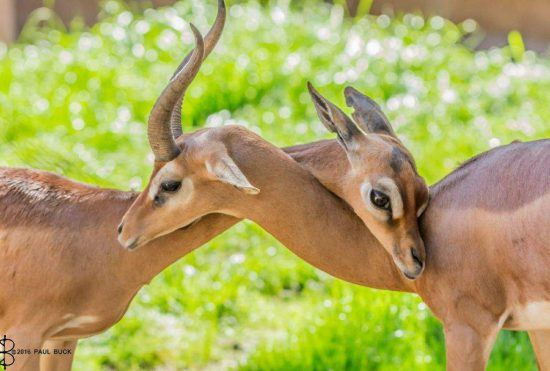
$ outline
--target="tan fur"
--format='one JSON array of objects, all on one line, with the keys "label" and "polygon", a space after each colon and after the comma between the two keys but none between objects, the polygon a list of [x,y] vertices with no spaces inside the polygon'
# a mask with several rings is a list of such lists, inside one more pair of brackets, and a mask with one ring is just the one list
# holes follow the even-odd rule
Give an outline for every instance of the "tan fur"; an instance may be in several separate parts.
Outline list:
[{"label": "tan fur", "polygon": [[[209,215],[186,230],[175,232],[152,242],[133,253],[125,253],[116,243],[115,224],[134,198],[133,194],[87,187],[51,174],[30,170],[5,169],[0,171],[0,202],[3,212],[0,216],[0,252],[3,263],[1,282],[5,283],[0,292],[0,330],[14,337],[21,333],[26,338],[25,328],[32,328],[32,333],[44,333],[48,328],[62,325],[65,314],[84,315],[94,308],[104,316],[103,325],[86,331],[64,334],[71,338],[84,337],[108,327],[119,320],[136,291],[169,264],[235,223],[237,219],[219,215]],[[526,240],[516,225],[507,243],[526,249],[530,254],[509,257],[518,272],[499,278],[485,254],[487,246],[469,242],[470,226],[465,224],[461,209],[473,201],[467,185],[452,181],[457,174],[453,173],[432,189],[433,199],[421,223],[429,253],[425,277],[415,283],[420,294],[447,327],[453,328],[462,322],[470,335],[453,340],[453,330],[449,334],[448,346],[459,349],[448,361],[460,365],[472,359],[479,365],[486,361],[459,350],[463,343],[476,344],[482,339],[490,341],[491,337],[483,336],[489,323],[506,312],[503,302],[525,302],[548,299],[547,254],[530,246],[535,240]],[[410,290],[379,245],[342,202],[331,206],[334,218],[330,225],[342,240],[338,243],[330,242],[319,247],[307,245],[296,253],[333,275],[368,286],[404,291]],[[337,194],[342,191],[337,182],[340,172],[346,171],[346,155],[334,140],[288,148],[289,154]],[[499,161],[508,162],[507,152],[516,158],[536,144],[525,144],[511,152],[510,146],[495,150],[480,160],[480,166],[499,166]],[[529,168],[520,165],[530,163],[529,158],[522,157],[517,167],[527,171],[522,181],[526,188],[535,178],[526,176],[532,171],[544,174],[545,157],[541,159],[538,168]],[[312,228],[312,233],[322,234],[328,226],[317,221],[324,213],[307,217],[308,223],[291,220],[304,228]],[[39,202],[43,197],[25,199],[30,192],[21,190],[26,185],[49,190],[50,207]],[[41,287],[48,284],[42,295],[34,296],[24,295],[25,287]],[[506,196],[499,192],[480,205],[504,204],[498,198]],[[462,179],[492,175],[469,169]],[[301,181],[292,191],[312,192]],[[513,279],[512,290],[498,289],[507,285],[507,276]],[[530,261],[529,256],[542,263],[540,272]],[[296,228],[292,227],[283,239],[292,239]],[[544,227],[548,225],[547,215],[537,218]],[[549,237],[537,234],[542,248]],[[7,259],[6,253],[15,254],[21,260]],[[332,198],[329,192],[315,201]],[[534,224],[529,228],[549,231]],[[502,252],[511,249],[500,244]],[[522,278],[531,280],[522,285]],[[498,178],[500,186],[507,184]],[[543,142],[536,147],[549,146]],[[331,162],[324,157],[328,152]],[[525,268],[530,274],[520,273]],[[496,304],[497,311],[489,309]],[[35,308],[44,308],[38,314]],[[464,241],[460,248],[455,244]],[[346,230],[346,225],[356,226]],[[449,235],[456,228],[457,234]]]},{"label": "tan fur", "polygon": [[[308,89],[320,120],[328,130],[337,134],[340,143],[344,149],[350,164],[347,172],[341,174],[339,181],[345,199],[393,258],[395,263],[407,278],[417,279],[423,271],[425,258],[425,248],[418,229],[417,217],[428,201],[428,188],[425,182],[417,173],[413,157],[396,136],[388,120],[379,107],[373,100],[351,87],[345,89],[346,103],[355,109],[352,120],[339,108],[320,94],[309,82]],[[382,194],[389,199],[389,208],[377,206],[373,201],[374,194]]]},{"label": "tan fur", "polygon": [[[20,348],[37,348],[45,344],[64,344],[74,348],[78,339],[104,331],[120,319],[137,291],[164,268],[245,217],[255,220],[303,259],[337,277],[370,287],[419,293],[445,326],[449,369],[483,369],[496,334],[502,325],[520,329],[526,318],[515,322],[513,316],[522,305],[549,300],[548,260],[548,200],[540,197],[548,192],[549,156],[548,142],[496,150],[473,161],[434,187],[433,206],[428,208],[420,223],[428,250],[425,273],[414,283],[403,278],[382,246],[345,202],[335,194],[357,205],[358,184],[347,185],[341,181],[349,178],[348,158],[335,141],[325,141],[286,150],[302,167],[284,153],[242,128],[220,128],[197,132],[216,135],[207,138],[208,146],[192,144],[199,137],[197,133],[181,137],[179,143],[183,153],[173,161],[174,167],[170,173],[192,181],[191,192],[152,212],[151,203],[156,190],[149,187],[140,195],[85,186],[52,174],[30,170],[0,168],[0,334],[8,334]],[[179,88],[177,99],[162,110],[171,116],[170,122],[155,115],[153,129],[179,123],[183,93]],[[547,332],[529,329],[541,367],[547,367],[549,343]],[[404,215],[417,214],[428,195],[408,189],[403,192]],[[130,253],[119,247],[116,239],[116,224],[134,201],[120,238],[126,246],[135,237],[145,237],[135,241],[140,250]],[[172,158],[171,135],[159,137],[157,130],[149,130],[159,158]],[[10,370],[33,370],[39,367],[39,357],[32,355],[19,357]],[[388,166],[387,147],[369,155],[373,172],[387,173],[386,169],[377,170],[376,166]],[[353,117],[373,130],[384,130],[385,117],[367,123],[368,110],[358,110]],[[412,183],[414,166],[404,164],[409,170],[391,178],[399,185],[401,175],[405,186],[424,189]],[[42,364],[47,369],[69,369],[71,360],[44,358]],[[205,166],[223,155],[228,155],[241,170],[235,173],[227,162],[221,167]],[[205,38],[206,49],[211,51],[223,26],[223,17],[219,17],[218,27]],[[373,226],[373,231],[381,241],[387,232]],[[391,236],[410,234],[409,228],[402,227]],[[156,163],[153,179],[166,164]],[[389,135],[382,141],[388,144],[394,139]],[[521,208],[528,201],[535,202],[527,209]],[[160,219],[151,218],[151,214],[165,217]],[[413,225],[412,218],[402,225]],[[219,10],[226,9],[219,0]],[[198,44],[201,38],[194,29]]]},{"label": "tan fur", "polygon": [[538,366],[541,371],[550,371],[550,330],[538,330],[536,331],[529,331],[529,336],[532,343],[533,347],[537,360]]},{"label": "tan fur", "polygon": [[[101,332],[113,325],[122,317],[135,293],[168,265],[209,240],[238,221],[231,217],[216,215],[206,217],[204,221],[185,231],[179,231],[157,240],[135,254],[130,254],[121,249],[116,240],[116,226],[124,212],[135,198],[135,194],[86,186],[55,175],[34,170],[14,169],[0,169],[0,206],[3,211],[0,215],[0,260],[3,268],[0,272],[0,333],[9,335],[19,347],[38,348],[45,340],[56,339],[71,341]],[[37,369],[38,357],[21,356],[11,369]],[[65,328],[75,317],[94,316],[99,320],[75,327]],[[164,253],[157,254],[161,246]]]},{"label": "tan fur", "polygon": [[[386,135],[369,134],[366,140],[357,140],[357,147],[347,156],[351,163],[349,171],[341,176],[340,185],[342,189],[342,195],[394,259],[397,265],[407,277],[415,279],[422,273],[426,256],[424,245],[418,229],[417,215],[419,210],[428,200],[428,188],[423,180],[417,173],[412,160],[404,160],[401,168],[397,171],[391,167],[393,149],[398,147],[401,152],[409,156],[409,152],[399,143]],[[369,193],[363,192],[365,183],[370,184],[372,188],[384,191],[391,199],[393,211],[391,217],[387,216],[385,220],[379,217],[381,210],[375,210],[369,198]],[[413,249],[420,262],[412,256]]]},{"label": "tan fur", "polygon": [[[7,334],[19,344],[36,347],[50,339],[71,342],[106,330],[121,318],[137,291],[167,266],[233,225],[238,218],[211,213],[189,227],[151,241],[135,252],[127,252],[117,244],[116,227],[123,214],[135,199],[135,194],[86,186],[49,173],[34,170],[14,169],[0,169],[0,227],[0,260],[4,263],[0,275],[0,332]],[[321,186],[316,179],[290,159],[287,155],[265,143],[259,142],[260,149],[268,149],[265,166],[270,185],[256,195],[278,206],[281,214],[274,214],[274,207],[258,209],[258,220],[268,220],[262,224],[298,255],[328,273],[346,280],[371,287],[405,291],[413,290],[392,265],[391,260],[347,205]],[[96,322],[68,327],[74,319],[85,316],[99,318]],[[20,357],[18,365],[35,365],[38,357]],[[293,183],[291,198],[286,187],[280,187],[284,178]],[[220,184],[223,189],[242,193],[225,184]],[[227,204],[225,198],[216,200],[219,205]],[[271,163],[282,163],[275,172]],[[321,156],[313,151],[310,156]]]},{"label": "tan fur", "polygon": [[[546,314],[541,313],[550,297],[550,212],[550,140],[542,140],[528,143],[515,143],[494,149],[474,158],[430,188],[431,201],[420,220],[420,226],[427,250],[426,270],[415,283],[416,291],[445,326],[448,370],[480,370],[485,367],[495,338],[500,328],[529,331],[541,370],[550,370],[550,338]],[[322,141],[314,145],[299,145],[287,150],[291,156],[336,194],[344,198],[348,197],[340,180],[350,170],[341,164],[347,160],[346,153],[333,141]],[[322,153],[332,161],[323,161],[311,154]]]},{"label": "tan fur", "polygon": [[[533,326],[542,326],[541,331],[546,331],[546,322],[538,323],[531,312],[521,312],[532,317],[513,319],[520,305],[546,301],[550,298],[549,245],[550,238],[549,191],[550,140],[497,148],[459,171],[462,182],[454,182],[455,172],[432,188],[433,199],[419,222],[428,250],[425,273],[413,283],[415,290],[444,323],[449,370],[480,370],[484,368],[499,330],[503,328],[536,332]],[[222,143],[249,180],[263,191],[253,197],[222,184],[204,182],[199,170],[202,149],[189,146],[193,133],[179,144],[189,150],[188,157],[197,162],[189,166],[184,155],[176,160],[185,172],[193,175],[196,182],[197,195],[203,195],[211,201],[187,205],[175,215],[160,208],[152,209],[145,199],[138,198],[125,216],[126,235],[148,235],[149,223],[159,230],[167,228],[179,218],[192,218],[197,215],[218,212],[254,220],[301,257],[343,279],[359,283],[357,275],[370,273],[382,282],[407,286],[381,252],[381,247],[373,238],[366,244],[356,237],[352,243],[358,250],[342,251],[343,244],[336,247],[333,231],[341,238],[351,232],[338,214],[342,209],[311,191],[317,187],[295,175],[300,174],[291,160],[253,134],[241,128],[227,127],[213,129],[212,143],[214,147]],[[345,152],[333,141],[324,141],[290,148],[286,151],[326,187],[340,197],[348,197],[340,179],[350,171]],[[513,184],[517,174],[508,173],[509,180],[500,178],[501,173],[487,170],[505,166],[512,156],[518,169],[528,169],[521,180],[524,191],[538,190],[542,181],[548,191],[512,212],[479,210],[475,205],[502,203],[508,197],[514,197],[518,191]],[[376,253],[377,263],[371,258],[364,261],[364,268],[355,271],[345,267],[361,257],[356,256],[342,264],[350,251]],[[470,184],[494,185],[500,192],[472,193]],[[539,349],[547,349],[547,337],[539,333],[536,345],[539,362],[546,362]],[[311,225],[321,223],[321,229],[311,234]],[[319,209],[321,205],[331,212],[329,216]],[[529,153],[539,153],[538,159],[530,158]],[[323,160],[321,155],[330,156],[330,161]],[[385,272],[392,272],[391,277],[384,277]],[[373,280],[368,285],[379,287]]]}]

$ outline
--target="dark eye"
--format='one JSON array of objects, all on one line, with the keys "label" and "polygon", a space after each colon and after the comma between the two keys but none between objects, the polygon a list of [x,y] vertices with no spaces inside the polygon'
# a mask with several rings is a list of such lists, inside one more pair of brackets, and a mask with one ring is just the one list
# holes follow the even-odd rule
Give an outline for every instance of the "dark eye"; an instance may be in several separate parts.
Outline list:
[{"label": "dark eye", "polygon": [[390,199],[387,195],[382,192],[376,190],[372,190],[370,195],[370,199],[373,205],[381,209],[388,210],[391,208]]},{"label": "dark eye", "polygon": [[179,190],[181,186],[181,181],[166,181],[161,183],[161,190],[165,192],[171,193],[175,192]]}]

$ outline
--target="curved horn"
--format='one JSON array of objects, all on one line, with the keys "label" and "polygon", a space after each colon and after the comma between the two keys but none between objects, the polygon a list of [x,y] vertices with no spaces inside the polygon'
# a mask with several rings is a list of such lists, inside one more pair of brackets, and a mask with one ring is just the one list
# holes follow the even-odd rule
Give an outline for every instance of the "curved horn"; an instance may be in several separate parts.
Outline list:
[{"label": "curved horn", "polygon": [[[226,6],[224,0],[218,0],[218,10],[216,18],[210,30],[204,38],[204,50],[203,61],[205,60],[215,47],[221,36],[225,24],[226,16]],[[171,116],[170,124],[173,136],[176,139],[183,134],[182,128],[181,113],[184,95],[183,93],[182,93],[173,109]],[[171,79],[173,79],[185,65],[191,56],[191,51],[178,67]]]},{"label": "curved horn", "polygon": [[203,59],[204,47],[204,42],[201,34],[195,26],[191,24],[191,28],[194,34],[196,45],[187,63],[182,67],[174,78],[170,81],[157,100],[149,116],[148,129],[148,136],[151,147],[155,156],[155,160],[159,162],[167,162],[172,160],[178,155],[180,151],[177,147],[170,128],[170,118],[174,106],[190,84],[198,72]]}]

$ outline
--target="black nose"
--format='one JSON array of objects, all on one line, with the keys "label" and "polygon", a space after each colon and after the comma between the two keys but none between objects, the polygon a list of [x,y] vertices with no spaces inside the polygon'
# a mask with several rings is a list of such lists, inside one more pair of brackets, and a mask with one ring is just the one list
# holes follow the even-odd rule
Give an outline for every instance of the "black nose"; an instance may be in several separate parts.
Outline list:
[{"label": "black nose", "polygon": [[412,258],[419,267],[420,268],[424,267],[423,266],[423,263],[421,259],[417,249],[416,248],[412,248],[410,249]]},{"label": "black nose", "polygon": [[119,235],[122,233],[123,229],[123,223],[119,224],[119,225],[117,230]]}]

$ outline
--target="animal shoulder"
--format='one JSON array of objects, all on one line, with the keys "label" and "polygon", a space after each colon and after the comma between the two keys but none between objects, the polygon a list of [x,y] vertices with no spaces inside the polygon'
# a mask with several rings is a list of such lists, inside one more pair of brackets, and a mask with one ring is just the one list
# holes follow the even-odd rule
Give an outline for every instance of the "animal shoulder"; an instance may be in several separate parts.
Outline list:
[{"label": "animal shoulder", "polygon": [[477,207],[492,211],[507,211],[519,208],[543,196],[550,191],[550,140],[546,139],[529,142],[516,142],[489,150],[467,161],[432,187],[431,192],[432,200],[429,204],[445,207],[462,208]]},{"label": "animal shoulder", "polygon": [[64,210],[76,205],[103,199],[107,200],[113,198],[130,200],[135,194],[128,192],[123,192],[112,190],[106,190],[76,182],[55,174],[39,170],[14,168],[0,168],[0,207],[3,211],[0,215],[0,224],[7,225],[15,225],[31,223],[41,220],[46,220],[60,214]]}]

